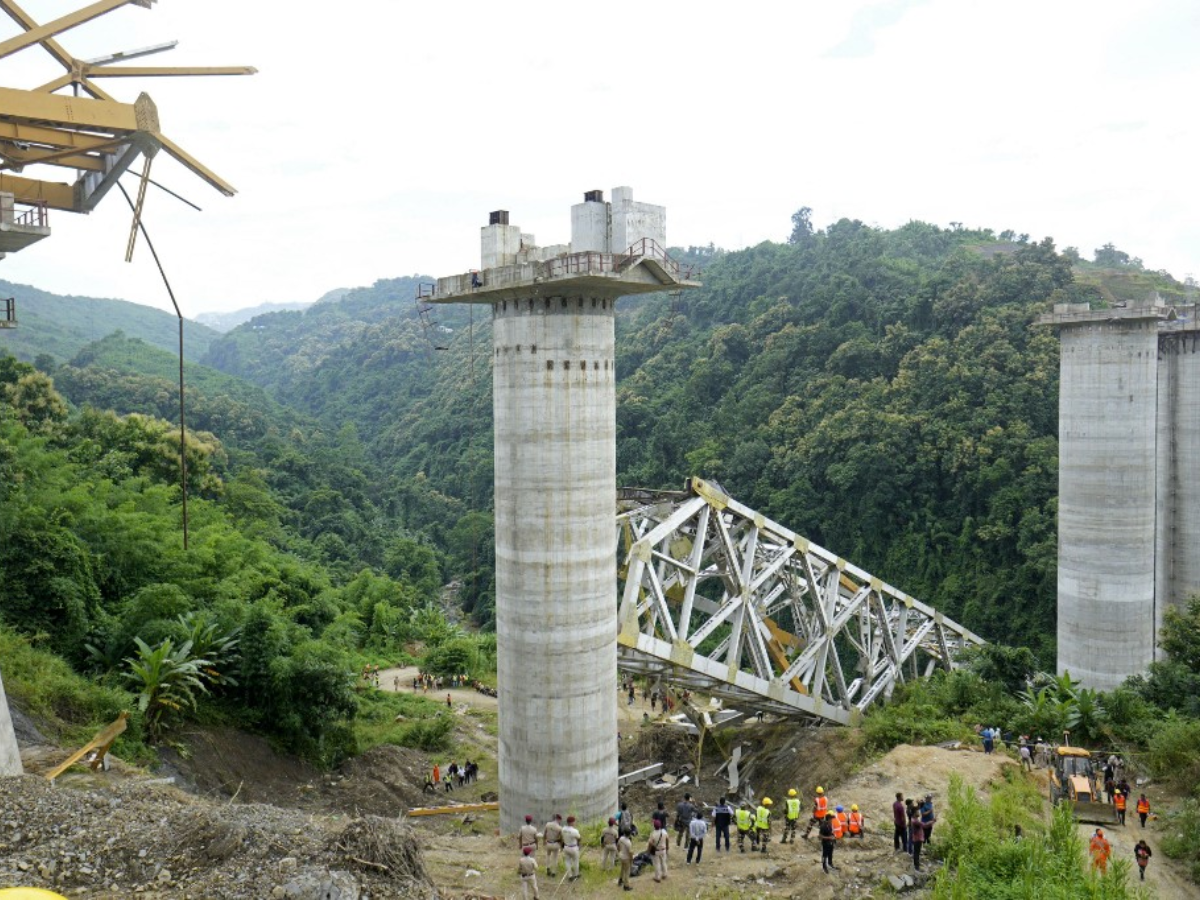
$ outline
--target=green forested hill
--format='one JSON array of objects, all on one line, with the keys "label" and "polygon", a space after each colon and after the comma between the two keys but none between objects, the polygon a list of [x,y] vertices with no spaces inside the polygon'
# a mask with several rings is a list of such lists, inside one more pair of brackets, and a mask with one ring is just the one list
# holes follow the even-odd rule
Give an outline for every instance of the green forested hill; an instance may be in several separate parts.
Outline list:
[{"label": "green forested hill", "polygon": [[[665,296],[623,305],[618,321],[618,480],[625,485],[678,486],[689,473],[718,480],[732,494],[947,612],[983,634],[1032,647],[1046,666],[1053,661],[1057,439],[1057,343],[1052,335],[1029,326],[1054,301],[1097,298],[1095,270],[1079,285],[1071,271],[1079,256],[1058,254],[1052,244],[917,223],[886,231],[847,219],[816,232],[801,215],[791,241],[731,253],[693,248],[690,253],[705,265],[702,289],[688,293],[676,309]],[[402,278],[352,292],[335,307],[260,317],[214,343],[207,361],[263,385],[277,398],[332,426],[353,421],[371,459],[394,479],[401,496],[416,484],[479,512],[489,509],[491,484],[490,321],[467,322],[467,309],[437,309],[431,337],[424,332],[413,301],[415,282]],[[1179,286],[1157,272],[1152,282]],[[1111,284],[1124,278],[1119,260]]]},{"label": "green forested hill", "polygon": [[[54,295],[30,286],[0,281],[0,296],[16,298],[19,327],[15,329],[0,329],[0,353],[7,353],[29,362],[46,353],[56,361],[63,361],[72,357],[86,345],[117,331],[178,354],[178,319],[170,313],[122,300]],[[184,327],[184,359],[199,360],[220,332],[189,320]]]}]

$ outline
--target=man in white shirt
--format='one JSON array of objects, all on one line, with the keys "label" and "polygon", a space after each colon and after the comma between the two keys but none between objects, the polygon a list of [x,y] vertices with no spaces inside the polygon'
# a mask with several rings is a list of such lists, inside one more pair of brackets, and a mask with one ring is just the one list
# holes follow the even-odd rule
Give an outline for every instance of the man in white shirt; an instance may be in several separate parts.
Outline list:
[{"label": "man in white shirt", "polygon": [[708,826],[702,811],[697,811],[689,823],[689,841],[687,855],[685,864],[691,864],[694,850],[695,852],[695,861],[698,866],[701,859],[704,840],[708,832]]}]

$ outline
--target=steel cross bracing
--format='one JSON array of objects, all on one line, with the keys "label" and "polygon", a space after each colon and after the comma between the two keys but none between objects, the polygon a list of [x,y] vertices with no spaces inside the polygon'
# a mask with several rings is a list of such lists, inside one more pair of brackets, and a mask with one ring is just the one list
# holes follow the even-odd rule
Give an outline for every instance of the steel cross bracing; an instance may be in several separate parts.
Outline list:
[{"label": "steel cross bracing", "polygon": [[906,594],[729,497],[713,484],[693,477],[686,493],[623,491],[617,520],[626,556],[620,575],[623,587],[619,611],[618,663],[622,670],[651,675],[716,696],[740,709],[853,725],[871,703],[890,696],[896,684],[942,667],[953,668],[959,652],[982,639]]}]

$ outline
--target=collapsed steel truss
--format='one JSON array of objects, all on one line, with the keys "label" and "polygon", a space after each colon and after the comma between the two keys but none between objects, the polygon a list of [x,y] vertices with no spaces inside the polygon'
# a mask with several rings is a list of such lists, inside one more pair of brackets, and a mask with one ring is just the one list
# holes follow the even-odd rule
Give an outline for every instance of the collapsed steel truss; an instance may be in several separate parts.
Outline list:
[{"label": "collapsed steel truss", "polygon": [[741,709],[847,724],[855,723],[865,709],[908,678],[931,674],[937,665],[952,668],[960,651],[983,640],[929,607],[733,499],[712,484],[693,477],[685,493],[623,491],[617,519],[626,556],[620,572],[623,588],[619,612],[619,665],[624,670],[651,675],[701,690]]}]

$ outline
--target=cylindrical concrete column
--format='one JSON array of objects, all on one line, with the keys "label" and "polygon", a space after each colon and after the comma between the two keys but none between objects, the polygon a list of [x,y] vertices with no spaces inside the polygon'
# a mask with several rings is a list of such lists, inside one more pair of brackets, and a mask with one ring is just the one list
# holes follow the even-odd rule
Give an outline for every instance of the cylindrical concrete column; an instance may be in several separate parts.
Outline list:
[{"label": "cylindrical concrete column", "polygon": [[612,814],[617,802],[617,759],[615,453],[614,299],[601,297],[557,296],[501,301],[494,303],[495,504],[501,830],[515,832],[529,813],[542,825],[555,811],[590,823]]},{"label": "cylindrical concrete column", "polygon": [[23,768],[21,760],[2,679],[0,679],[0,776],[14,776],[23,774]]},{"label": "cylindrical concrete column", "polygon": [[1161,629],[1163,612],[1170,605],[1184,605],[1190,596],[1200,592],[1200,482],[1196,476],[1200,471],[1200,331],[1186,330],[1163,337],[1160,352],[1159,427],[1159,466],[1167,465],[1168,477],[1160,479],[1160,508],[1167,517],[1165,523],[1160,519],[1160,586],[1158,607],[1156,611],[1156,628]]},{"label": "cylindrical concrete column", "polygon": [[1061,376],[1059,446],[1058,672],[1067,671],[1086,686],[1106,690],[1117,687],[1128,675],[1143,671],[1153,657],[1155,611],[1156,549],[1157,323],[1149,318],[1084,324],[1061,328]]}]

